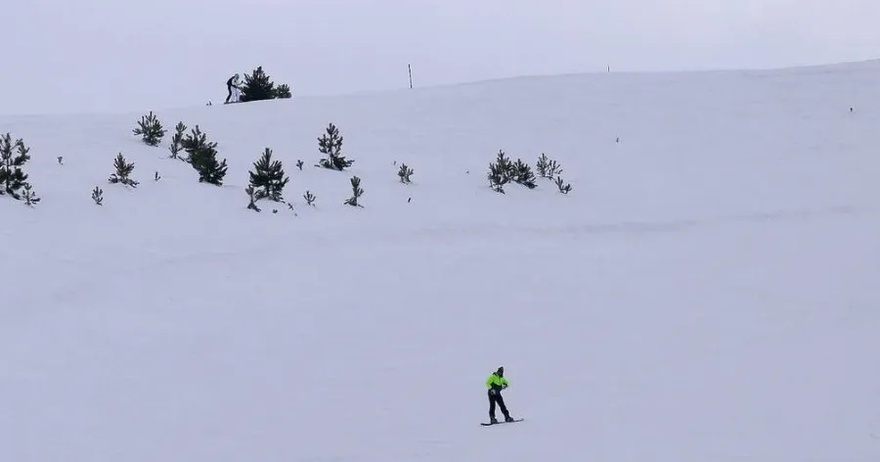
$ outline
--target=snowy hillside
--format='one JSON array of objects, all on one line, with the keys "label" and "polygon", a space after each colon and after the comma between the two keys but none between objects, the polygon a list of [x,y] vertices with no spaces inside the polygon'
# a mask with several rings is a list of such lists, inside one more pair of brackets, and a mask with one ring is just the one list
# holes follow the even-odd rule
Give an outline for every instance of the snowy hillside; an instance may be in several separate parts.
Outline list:
[{"label": "snowy hillside", "polygon": [[[33,157],[24,167],[40,201],[33,208],[0,195],[0,274],[4,283],[0,316],[0,460],[9,461],[581,461],[746,462],[880,460],[880,284],[880,62],[772,71],[668,74],[604,74],[525,78],[419,90],[176,109],[146,108],[140,113],[0,118],[0,133],[23,139]],[[229,166],[222,187],[199,182],[193,167],[168,155],[176,123],[200,127]],[[561,164],[569,195],[541,177],[536,189],[507,184],[503,195],[491,190],[486,175],[499,150],[534,166],[541,152]],[[294,208],[259,200],[260,214],[248,209],[248,172],[267,146],[291,178],[283,192]],[[485,378],[501,364],[512,386],[503,393],[513,415],[526,421],[489,428]],[[338,126],[351,167],[342,172],[319,168],[318,140],[330,122]],[[152,109],[168,131],[158,147],[147,146],[131,130]],[[118,153],[134,164],[135,189],[108,182]],[[353,175],[362,179],[361,207],[347,206]],[[396,175],[401,162],[413,167],[412,184],[402,184]],[[96,186],[104,191],[100,207],[89,197]],[[304,192],[316,195],[315,207],[305,205]]]}]

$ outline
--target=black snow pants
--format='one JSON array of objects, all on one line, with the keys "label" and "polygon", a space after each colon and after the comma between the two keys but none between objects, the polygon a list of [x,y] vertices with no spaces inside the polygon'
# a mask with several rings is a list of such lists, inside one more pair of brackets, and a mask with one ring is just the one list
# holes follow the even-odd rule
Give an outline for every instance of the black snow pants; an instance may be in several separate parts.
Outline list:
[{"label": "black snow pants", "polygon": [[488,395],[490,405],[489,406],[489,414],[490,418],[495,419],[495,415],[496,403],[500,407],[501,411],[505,418],[511,417],[507,408],[501,395],[500,390],[498,390],[493,394],[490,388]]},{"label": "black snow pants", "polygon": [[232,88],[233,88],[231,83],[227,83],[228,95],[225,101],[227,103],[229,103],[232,96]]}]

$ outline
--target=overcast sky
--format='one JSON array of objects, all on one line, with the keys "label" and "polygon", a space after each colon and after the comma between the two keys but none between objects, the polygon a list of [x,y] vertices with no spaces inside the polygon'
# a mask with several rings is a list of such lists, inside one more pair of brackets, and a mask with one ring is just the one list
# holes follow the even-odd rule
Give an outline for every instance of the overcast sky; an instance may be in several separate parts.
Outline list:
[{"label": "overcast sky", "polygon": [[289,83],[295,95],[321,95],[408,87],[407,64],[412,63],[416,87],[522,75],[604,71],[608,64],[613,71],[631,71],[760,68],[880,58],[880,0],[230,0],[8,0],[0,12],[0,39],[2,55],[0,114],[144,110],[222,102],[226,95],[225,80],[235,72],[248,72],[261,64],[277,83]]}]

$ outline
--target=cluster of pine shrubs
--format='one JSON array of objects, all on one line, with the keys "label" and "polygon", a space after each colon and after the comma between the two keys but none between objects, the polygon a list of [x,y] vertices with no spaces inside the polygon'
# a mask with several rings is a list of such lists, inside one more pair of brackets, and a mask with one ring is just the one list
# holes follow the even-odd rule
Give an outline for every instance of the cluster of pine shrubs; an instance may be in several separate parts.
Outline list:
[{"label": "cluster of pine shrubs", "polygon": [[[500,150],[494,163],[490,163],[487,176],[491,188],[496,192],[505,193],[504,186],[510,183],[520,184],[530,189],[538,188],[536,176],[530,165],[518,159],[514,162],[507,157],[504,151]],[[568,194],[572,189],[571,184],[566,184],[560,175],[563,170],[557,161],[549,159],[543,152],[536,162],[536,169],[540,178],[554,179],[559,191],[564,194]]]},{"label": "cluster of pine shrubs", "polygon": [[[188,127],[181,121],[175,126],[169,147],[169,157],[189,164],[197,173],[199,182],[222,186],[227,172],[227,160],[218,160],[217,143],[209,140],[198,124],[187,132]],[[506,185],[519,184],[529,189],[538,188],[538,177],[553,181],[561,194],[568,194],[573,188],[560,177],[563,170],[557,161],[549,159],[543,152],[538,159],[534,169],[521,159],[512,160],[500,149],[494,162],[490,164],[487,176],[491,189],[502,194]],[[10,133],[0,137],[0,195],[7,195],[31,205],[41,201],[33,191],[23,167],[30,158],[29,149],[20,138],[13,142]],[[273,149],[266,147],[249,172],[249,181],[245,191],[249,199],[247,208],[260,212],[258,202],[262,200],[286,204],[293,211],[293,204],[284,200],[284,190],[290,181],[280,160],[273,158]],[[343,138],[337,126],[330,122],[323,135],[318,138],[318,151],[323,155],[314,166],[336,171],[342,171],[354,165],[354,161],[342,153]],[[147,146],[158,147],[167,132],[158,118],[151,110],[139,120],[133,131]],[[120,151],[114,159],[114,170],[108,179],[109,183],[135,188],[141,183],[131,177],[135,167]],[[364,194],[359,176],[352,176],[349,181],[353,193],[343,204],[363,208],[360,199]],[[402,162],[396,175],[402,184],[410,184],[414,169]],[[91,195],[96,204],[102,205],[104,191],[96,185]],[[317,197],[308,189],[302,196],[308,206],[315,206]],[[259,67],[248,81],[259,82],[263,72]],[[299,170],[303,170],[304,163],[300,158],[295,165]],[[153,180],[160,181],[159,172],[155,172]]]},{"label": "cluster of pine shrubs", "polygon": [[[169,146],[170,158],[177,159],[189,164],[195,169],[199,176],[199,182],[222,186],[227,170],[227,160],[218,161],[217,143],[209,140],[206,133],[197,125],[186,134],[187,127],[182,121],[177,124]],[[151,112],[147,115],[142,117],[133,133],[141,136],[144,143],[150,146],[158,146],[166,132],[158,118]]]},{"label": "cluster of pine shrubs", "polygon": [[[226,159],[218,160],[217,143],[209,140],[207,134],[197,125],[186,134],[187,127],[181,120],[175,127],[175,132],[172,136],[169,148],[170,158],[180,160],[190,165],[198,173],[198,182],[222,186],[228,168]],[[160,144],[166,132],[161,122],[152,112],[142,117],[133,133],[140,136],[143,142],[149,146],[155,147]],[[135,189],[139,182],[131,178],[135,165],[127,161],[122,153],[118,153],[114,161],[114,171],[107,181],[114,184],[121,184]],[[102,204],[102,190],[96,186],[92,193],[92,197],[98,206]],[[159,182],[159,173],[155,171],[154,180]]]},{"label": "cluster of pine shrubs", "polygon": [[[272,150],[267,147],[261,156],[253,165],[253,170],[249,171],[249,184],[246,189],[249,199],[248,208],[258,212],[262,210],[256,204],[259,200],[263,199],[286,204],[292,210],[294,206],[283,199],[283,190],[289,181],[285,174],[281,160],[272,160]],[[325,134],[318,138],[318,151],[326,156],[319,160],[315,167],[338,171],[342,171],[352,166],[355,161],[346,157],[342,152],[343,139],[337,126],[331,122],[326,129]],[[364,194],[364,190],[360,187],[361,179],[354,175],[350,180],[353,195],[343,203],[355,207],[363,207],[359,202],[359,198]],[[308,206],[314,206],[317,197],[310,191],[306,191],[302,196]],[[302,170],[304,163],[301,159],[296,162],[297,169]]]},{"label": "cluster of pine shrubs", "polygon": [[[190,164],[199,173],[199,181],[222,186],[227,170],[226,159],[217,161],[217,143],[210,141],[197,124],[188,134],[186,125],[182,121],[177,124],[169,146],[170,157]],[[284,189],[291,179],[286,174],[281,160],[274,159],[272,148],[266,147],[249,172],[249,181],[245,191],[249,200],[247,208],[258,212],[262,209],[256,204],[262,200],[286,204],[293,211],[293,204],[284,200]],[[325,133],[318,140],[318,151],[325,156],[314,166],[341,172],[354,164],[354,160],[346,157],[342,152],[343,138],[335,124],[329,123]],[[166,132],[158,118],[151,112],[141,118],[133,133],[141,137],[144,143],[150,146],[158,146]],[[110,178],[110,183],[121,183],[135,188],[138,183],[130,178],[135,164],[128,163],[120,152],[114,164],[116,171]],[[356,207],[363,207],[359,200],[364,193],[359,176],[354,176],[350,180],[353,195],[343,203]],[[403,164],[398,174],[402,182],[409,183],[413,170]],[[310,190],[302,194],[308,206],[314,206],[317,198]],[[97,186],[93,193],[93,199],[100,205],[102,191]],[[258,82],[262,71],[259,67],[254,77],[249,77],[248,82]],[[296,162],[297,169],[302,170],[304,163],[301,159]],[[157,182],[159,177],[156,171]]]}]

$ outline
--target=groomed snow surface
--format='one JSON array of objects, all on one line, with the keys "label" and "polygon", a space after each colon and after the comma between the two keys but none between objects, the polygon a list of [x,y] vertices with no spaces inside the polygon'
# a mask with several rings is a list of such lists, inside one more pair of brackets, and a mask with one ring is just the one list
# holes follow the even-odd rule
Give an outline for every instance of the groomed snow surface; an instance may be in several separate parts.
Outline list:
[{"label": "groomed snow surface", "polygon": [[[0,305],[0,461],[463,461],[874,462],[880,460],[880,62],[770,71],[536,77],[389,93],[313,98],[165,110],[145,107],[143,113],[0,118],[0,127],[32,148],[27,171],[41,202],[33,208],[0,196],[2,305]],[[563,179],[574,187],[568,196],[547,179],[535,191],[509,185],[504,195],[491,191],[485,176],[499,149],[534,165],[542,151],[564,167]],[[197,174],[187,163],[168,158],[168,145],[176,122],[200,126],[230,165],[224,186],[197,183]],[[246,209],[248,170],[269,146],[291,177],[284,194],[296,211],[261,201],[262,214]],[[525,422],[485,428],[478,424],[489,419],[484,379],[503,364],[512,386],[504,394],[513,415]],[[331,121],[344,137],[343,152],[356,163],[343,173],[313,167],[320,158],[317,141]],[[142,115],[153,109],[168,131],[159,148],[147,146],[131,132]],[[135,164],[136,190],[107,181],[119,152]],[[362,209],[342,204],[351,193],[350,177],[362,177]],[[395,161],[414,168],[413,184],[400,184]],[[89,198],[95,185],[105,190],[102,207]],[[316,208],[304,205],[306,189],[317,195]]]}]

